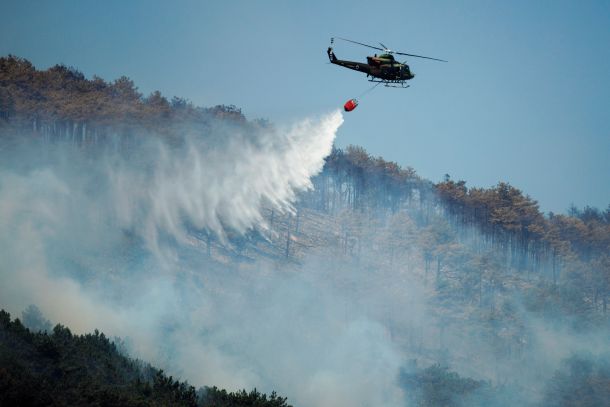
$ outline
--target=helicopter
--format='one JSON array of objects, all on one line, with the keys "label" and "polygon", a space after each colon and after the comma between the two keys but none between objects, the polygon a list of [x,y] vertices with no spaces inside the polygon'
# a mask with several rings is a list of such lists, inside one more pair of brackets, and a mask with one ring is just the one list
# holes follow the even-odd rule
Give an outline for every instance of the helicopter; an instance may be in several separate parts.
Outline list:
[{"label": "helicopter", "polygon": [[327,51],[328,56],[331,63],[361,72],[366,73],[369,78],[369,82],[374,82],[379,84],[383,84],[388,87],[408,88],[406,81],[414,78],[415,74],[412,73],[406,62],[399,62],[395,60],[394,54],[427,59],[443,62],[448,62],[448,61],[440,59],[394,51],[386,47],[383,43],[378,43],[384,48],[381,48],[366,44],[343,38],[337,37],[338,39],[382,51],[381,55],[367,56],[367,63],[357,62],[337,59],[332,47],[335,39],[333,36],[331,43]]}]

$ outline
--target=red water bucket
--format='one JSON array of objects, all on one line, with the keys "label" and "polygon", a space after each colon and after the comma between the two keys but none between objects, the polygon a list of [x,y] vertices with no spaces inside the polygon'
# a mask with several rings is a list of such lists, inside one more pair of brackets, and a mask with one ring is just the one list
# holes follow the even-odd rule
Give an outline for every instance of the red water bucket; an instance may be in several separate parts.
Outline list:
[{"label": "red water bucket", "polygon": [[359,102],[355,99],[350,99],[345,103],[344,108],[346,112],[349,112],[353,110],[357,107],[358,103]]}]

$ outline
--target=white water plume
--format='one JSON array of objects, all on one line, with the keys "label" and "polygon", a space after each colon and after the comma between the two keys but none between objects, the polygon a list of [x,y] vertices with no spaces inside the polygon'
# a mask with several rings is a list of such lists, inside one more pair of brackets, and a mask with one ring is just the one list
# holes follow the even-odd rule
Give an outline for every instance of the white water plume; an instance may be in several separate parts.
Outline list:
[{"label": "white water plume", "polygon": [[141,166],[134,168],[133,163],[124,163],[109,170],[112,194],[117,199],[116,208],[122,225],[137,229],[153,247],[157,247],[158,233],[168,234],[180,240],[185,237],[184,222],[188,223],[196,228],[210,230],[221,237],[227,228],[243,233],[250,227],[265,227],[261,211],[264,204],[282,210],[291,210],[297,192],[312,188],[310,178],[321,170],[326,156],[330,153],[337,130],[344,120],[341,113],[337,111],[318,120],[307,119],[287,128],[267,129],[253,133],[236,128],[216,130],[213,137],[201,140],[191,137],[186,138],[186,146],[177,152],[159,144],[152,149],[153,157],[140,157],[144,166],[153,170],[143,171]]}]

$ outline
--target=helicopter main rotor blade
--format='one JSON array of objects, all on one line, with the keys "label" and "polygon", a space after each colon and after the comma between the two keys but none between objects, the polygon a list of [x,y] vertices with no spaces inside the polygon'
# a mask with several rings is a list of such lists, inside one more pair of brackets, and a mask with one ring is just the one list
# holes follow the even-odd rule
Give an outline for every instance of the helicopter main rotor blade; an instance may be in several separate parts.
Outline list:
[{"label": "helicopter main rotor blade", "polygon": [[393,51],[387,48],[384,44],[380,43],[379,44],[385,48],[381,48],[362,43],[355,41],[339,37],[334,37],[336,38],[345,41],[357,44],[374,49],[375,49],[386,52],[392,54],[396,54],[408,56],[421,58],[433,60],[443,62],[448,62],[448,61],[440,59],[424,56]]},{"label": "helicopter main rotor blade", "polygon": [[397,52],[392,52],[396,54],[408,56],[421,58],[433,60],[444,62],[448,62],[448,61],[440,59],[429,57],[418,55],[405,53]]},{"label": "helicopter main rotor blade", "polygon": [[376,47],[362,43],[347,39],[339,37],[335,37],[338,39],[344,40],[345,41],[350,42],[361,45],[367,47],[383,51],[385,51],[386,50],[378,47]]}]

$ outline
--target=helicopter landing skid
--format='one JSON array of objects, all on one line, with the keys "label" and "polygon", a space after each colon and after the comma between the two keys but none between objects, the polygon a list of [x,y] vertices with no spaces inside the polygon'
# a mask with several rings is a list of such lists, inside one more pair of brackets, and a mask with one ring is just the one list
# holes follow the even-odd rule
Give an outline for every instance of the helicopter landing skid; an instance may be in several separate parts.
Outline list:
[{"label": "helicopter landing skid", "polygon": [[370,79],[367,81],[375,83],[384,84],[385,87],[402,88],[407,88],[411,85],[406,84],[405,81],[401,81],[377,80]]}]

